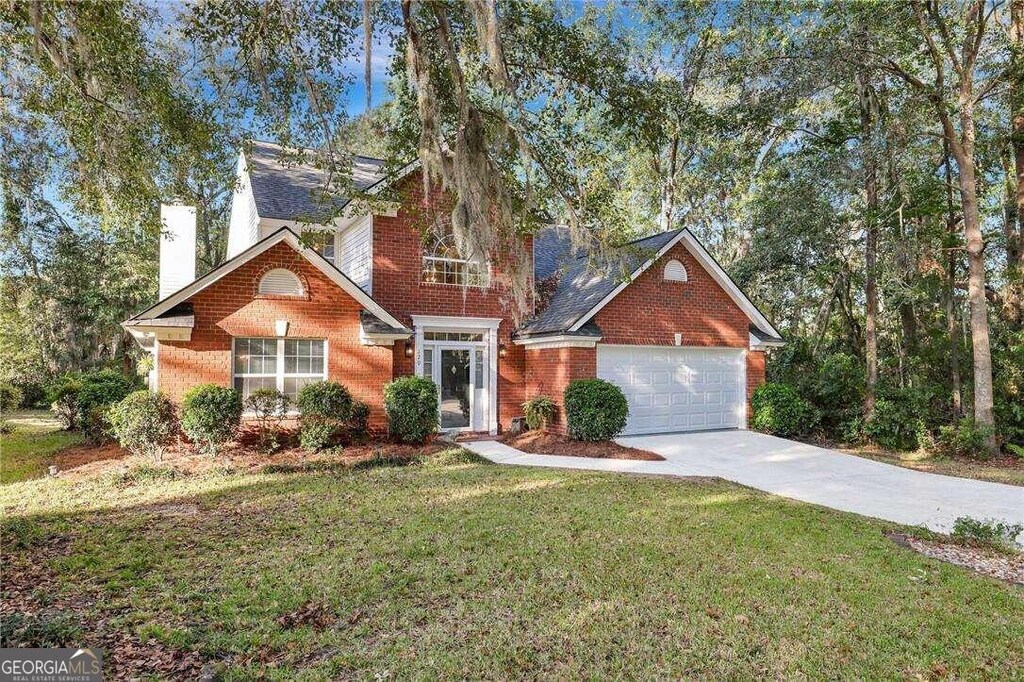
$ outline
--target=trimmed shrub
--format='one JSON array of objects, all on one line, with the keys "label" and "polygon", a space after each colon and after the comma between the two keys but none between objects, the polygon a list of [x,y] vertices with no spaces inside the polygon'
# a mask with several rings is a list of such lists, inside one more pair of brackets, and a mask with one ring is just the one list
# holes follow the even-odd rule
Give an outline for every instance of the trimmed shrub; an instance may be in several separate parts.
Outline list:
[{"label": "trimmed shrub", "polygon": [[273,388],[262,388],[254,391],[244,400],[243,405],[245,410],[253,415],[258,427],[261,447],[269,451],[273,451],[281,447],[278,439],[280,424],[286,414],[290,401],[287,395]]},{"label": "trimmed shrub", "polygon": [[344,386],[337,382],[324,380],[313,382],[305,385],[300,391],[297,397],[297,406],[302,416],[316,416],[344,421],[348,419],[351,411],[353,402],[350,393]]},{"label": "trimmed shrub", "polygon": [[106,413],[111,405],[124,399],[135,387],[134,381],[113,370],[99,370],[101,371],[84,374],[82,378],[82,386],[78,394],[79,427],[90,442],[99,443],[108,438]]},{"label": "trimmed shrub", "polygon": [[114,436],[120,444],[134,454],[152,457],[156,463],[160,463],[164,450],[174,439],[178,430],[178,425],[174,403],[162,393],[152,393],[146,389],[131,393],[119,402],[110,406],[107,412],[107,418],[111,426]]},{"label": "trimmed shrub", "polygon": [[626,425],[628,413],[628,403],[622,391],[615,385],[600,379],[582,379],[571,381],[564,392],[563,398],[569,438],[574,440],[591,441],[601,441],[608,440],[619,434]]},{"label": "trimmed shrub", "polygon": [[424,377],[406,376],[394,380],[384,387],[384,403],[389,423],[390,433],[401,442],[418,443],[423,442],[436,431],[438,423],[438,389],[434,382]]},{"label": "trimmed shrub", "polygon": [[300,415],[300,445],[303,449],[313,452],[335,445],[347,429],[347,423],[352,414],[353,402],[349,391],[340,383],[332,381],[318,381],[306,385],[300,390],[297,399]]},{"label": "trimmed shrub", "polygon": [[758,387],[753,394],[751,400],[753,415],[752,425],[756,430],[784,437],[789,437],[812,430],[817,421],[817,413],[790,385],[770,382]]},{"label": "trimmed shrub", "polygon": [[0,413],[8,413],[21,407],[24,396],[20,388],[8,382],[0,382]]},{"label": "trimmed shrub", "polygon": [[353,436],[362,437],[368,434],[369,430],[370,407],[366,403],[359,401],[353,401],[348,422],[350,432]]},{"label": "trimmed shrub", "polygon": [[181,428],[192,443],[202,451],[213,455],[225,443],[233,438],[240,424],[243,407],[240,393],[234,389],[212,384],[204,384],[193,387],[184,395],[181,407]]},{"label": "trimmed shrub", "polygon": [[522,406],[527,424],[530,429],[543,429],[550,422],[554,415],[556,408],[554,401],[547,396],[541,395],[533,398],[523,403]]}]

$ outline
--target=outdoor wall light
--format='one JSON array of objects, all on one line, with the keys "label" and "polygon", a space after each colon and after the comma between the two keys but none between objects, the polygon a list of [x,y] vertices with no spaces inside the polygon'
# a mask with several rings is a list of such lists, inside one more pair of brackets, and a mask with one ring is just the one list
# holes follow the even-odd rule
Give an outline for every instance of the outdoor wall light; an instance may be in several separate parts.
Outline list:
[{"label": "outdoor wall light", "polygon": [[499,344],[498,349],[498,354],[500,358],[505,358],[507,355],[507,348],[505,344]]},{"label": "outdoor wall light", "polygon": [[413,344],[407,340],[404,344],[404,353],[405,357],[413,357]]}]

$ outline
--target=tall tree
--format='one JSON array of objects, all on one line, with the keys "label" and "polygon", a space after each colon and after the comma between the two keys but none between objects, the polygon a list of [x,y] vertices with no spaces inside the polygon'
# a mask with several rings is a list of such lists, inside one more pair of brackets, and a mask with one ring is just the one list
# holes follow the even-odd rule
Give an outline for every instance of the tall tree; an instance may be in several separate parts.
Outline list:
[{"label": "tall tree", "polygon": [[979,65],[986,43],[986,33],[991,15],[998,3],[989,4],[982,0],[972,0],[955,16],[946,16],[954,10],[938,2],[914,0],[912,7],[917,33],[926,45],[927,68],[917,70],[900,56],[886,55],[878,62],[880,66],[894,73],[931,103],[945,139],[957,164],[968,267],[968,289],[973,357],[974,419],[979,426],[988,430],[987,447],[992,451],[996,450],[991,348],[986,289],[985,245],[981,225],[976,157],[976,111],[978,104],[1000,84],[1001,80],[995,73],[979,80],[979,74],[984,74]]}]

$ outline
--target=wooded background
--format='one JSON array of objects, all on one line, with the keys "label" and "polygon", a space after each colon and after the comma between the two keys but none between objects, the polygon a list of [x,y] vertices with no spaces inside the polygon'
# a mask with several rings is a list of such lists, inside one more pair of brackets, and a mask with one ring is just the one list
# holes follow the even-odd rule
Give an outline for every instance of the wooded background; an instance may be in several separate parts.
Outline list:
[{"label": "wooded background", "polygon": [[[69,372],[110,364],[133,372],[137,356],[118,323],[155,300],[159,202],[180,200],[199,209],[198,261],[202,272],[222,261],[237,152],[253,136],[313,150],[300,156],[325,168],[333,190],[345,194],[349,153],[388,157],[394,168],[418,156],[429,183],[440,183],[453,198],[450,226],[467,256],[501,261],[513,275],[503,282],[513,311],[527,311],[532,302],[528,265],[510,245],[546,222],[565,222],[579,246],[608,257],[624,239],[683,226],[692,230],[784,334],[789,345],[770,357],[769,379],[793,386],[811,407],[817,435],[844,440],[872,439],[892,447],[927,447],[944,426],[956,425],[988,453],[1024,440],[1024,0],[947,2],[635,2],[616,4],[289,0],[206,2],[167,6],[133,0],[76,3],[0,0],[0,183],[3,211],[0,378],[30,385]],[[386,97],[370,98],[378,81],[386,80]]]}]

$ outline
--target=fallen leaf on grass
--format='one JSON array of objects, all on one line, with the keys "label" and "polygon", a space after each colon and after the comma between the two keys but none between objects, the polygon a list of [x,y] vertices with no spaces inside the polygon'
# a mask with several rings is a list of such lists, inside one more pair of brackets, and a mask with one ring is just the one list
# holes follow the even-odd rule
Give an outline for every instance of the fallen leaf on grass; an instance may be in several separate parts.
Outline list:
[{"label": "fallen leaf on grass", "polygon": [[282,615],[277,618],[277,622],[282,628],[291,629],[302,626],[310,626],[316,629],[323,629],[333,624],[336,618],[322,602],[310,602],[305,603],[297,610]]}]

